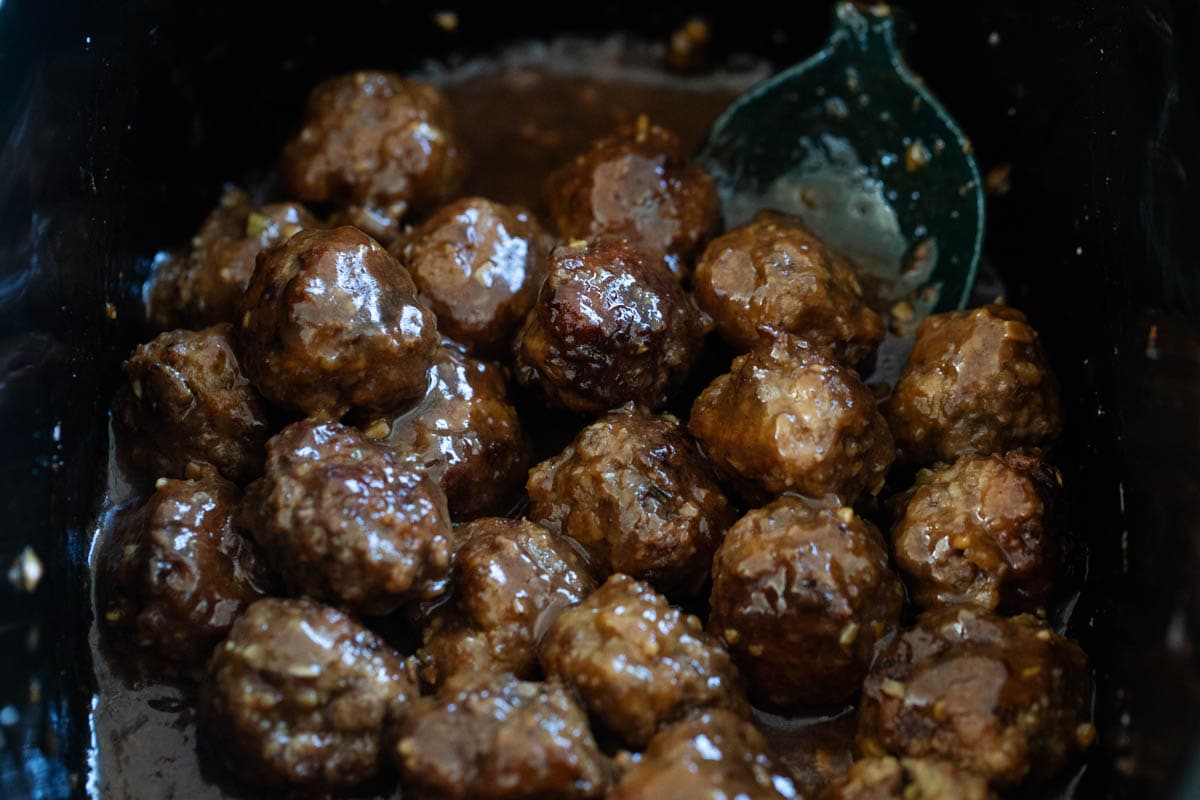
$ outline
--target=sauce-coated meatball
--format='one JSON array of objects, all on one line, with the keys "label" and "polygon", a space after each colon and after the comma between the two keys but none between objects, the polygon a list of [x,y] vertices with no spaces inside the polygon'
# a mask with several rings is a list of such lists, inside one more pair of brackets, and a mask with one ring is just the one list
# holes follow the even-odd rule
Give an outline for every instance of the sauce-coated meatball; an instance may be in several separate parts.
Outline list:
[{"label": "sauce-coated meatball", "polygon": [[148,656],[189,674],[202,667],[218,642],[224,638],[235,618],[250,604],[270,592],[274,583],[266,566],[234,524],[241,497],[237,487],[210,471],[192,468],[186,480],[159,479],[154,494],[122,523],[100,551],[97,566],[97,599],[104,623],[112,630],[122,632],[133,645]]},{"label": "sauce-coated meatball", "polygon": [[633,400],[655,408],[665,403],[670,392],[681,383],[696,360],[712,323],[658,260],[623,240],[605,237],[587,242],[577,241],[554,250],[546,281],[514,344],[517,379],[524,384],[539,384],[550,401],[578,413],[599,413]]},{"label": "sauce-coated meatball", "polygon": [[1087,747],[1095,737],[1095,729],[1088,721],[1091,681],[1085,656],[1076,644],[1058,635],[1042,621],[1028,615],[1008,619],[966,607],[926,612],[915,627],[892,639],[878,654],[862,689],[857,744],[864,756],[892,755],[947,759],[1002,786],[1049,777],[1061,768],[1073,753]]},{"label": "sauce-coated meatball", "polygon": [[269,561],[293,590],[367,614],[387,614],[406,601],[431,597],[443,590],[450,563],[450,526],[443,493],[433,480],[395,458],[391,452],[363,438],[357,430],[336,423],[305,420],[287,427],[269,442],[265,475],[247,489],[241,520]]},{"label": "sauce-coated meatball", "polygon": [[274,203],[255,208],[247,192],[229,187],[222,197],[219,207],[209,214],[193,239],[187,253],[170,259],[158,269],[149,292],[148,302],[151,325],[161,330],[176,328],[199,328],[222,322],[237,322],[241,298],[253,273],[258,252],[285,241],[300,230],[319,227],[319,222],[301,205],[294,203]]},{"label": "sauce-coated meatball", "polygon": [[1057,434],[1061,427],[1059,388],[1041,350],[1037,334],[1020,311],[1003,305],[989,305],[972,310],[947,312],[926,318],[918,328],[915,346],[884,410],[902,458],[913,462],[949,461],[966,452],[998,453],[1040,444]]},{"label": "sauce-coated meatball", "polygon": [[262,253],[242,304],[239,337],[244,367],[257,388],[272,402],[310,416],[338,419],[351,408],[389,412],[426,391],[426,373],[439,343],[434,314],[417,301],[414,285],[407,271],[374,240],[355,228],[343,227],[331,230],[303,231],[283,244]]},{"label": "sauce-coated meatball", "polygon": [[735,347],[747,351],[756,345],[764,328],[795,334],[814,347],[849,365],[867,361],[884,337],[884,325],[880,316],[864,303],[862,289],[851,263],[831,250],[796,217],[764,210],[750,222],[711,241],[698,263],[692,280],[697,300],[703,309],[712,316],[721,335]]},{"label": "sauce-coated meatball", "polygon": [[609,780],[608,764],[596,745],[585,713],[573,696],[557,683],[522,682],[509,675],[496,676],[463,674],[450,679],[433,698],[422,699],[403,727],[394,749],[408,798],[462,798],[466,800],[580,800],[603,797]]},{"label": "sauce-coated meatball", "polygon": [[920,472],[917,484],[905,497],[902,513],[890,533],[897,565],[911,583],[914,601],[923,608],[969,603],[992,609],[1032,611],[1044,605],[1051,593],[1061,545],[1052,526],[1052,507],[1062,480],[1060,474],[1035,455],[1013,452],[1003,455],[964,455],[951,465]]},{"label": "sauce-coated meatball", "polygon": [[689,428],[714,463],[736,481],[750,499],[764,499],[790,490],[815,498],[833,494],[850,504],[863,491],[878,492],[896,455],[890,433],[877,408],[875,397],[855,372],[810,349],[804,341],[784,334],[734,360],[730,372],[717,378],[699,396],[692,407]]},{"label": "sauce-coated meatball", "polygon": [[847,774],[827,787],[820,796],[820,800],[995,800],[995,795],[991,792],[985,779],[962,769],[949,762],[931,759],[881,757],[864,759],[855,763]]},{"label": "sauce-coated meatball", "polygon": [[221,324],[196,332],[181,330],[167,332],[138,347],[122,367],[131,391],[118,402],[114,417],[121,435],[122,450],[130,462],[156,477],[183,477],[190,462],[211,464],[232,482],[243,483],[261,474],[265,443],[269,435],[265,406],[243,372],[228,324]]},{"label": "sauce-coated meatball", "polygon": [[455,520],[469,520],[484,514],[509,511],[531,460],[531,446],[515,407],[509,402],[507,371],[499,365],[471,358],[451,343],[440,348],[429,371],[427,389],[421,401],[398,416],[362,426],[371,435],[382,435],[381,442],[436,479],[445,491],[450,512]]},{"label": "sauce-coated meatball", "polygon": [[410,272],[417,287],[437,316],[440,331],[479,354],[495,358],[507,353],[514,334],[534,303],[554,242],[527,210],[474,197],[458,200],[436,212],[402,240],[393,251]]},{"label": "sauce-coated meatball", "polygon": [[695,592],[707,581],[713,553],[735,514],[709,466],[688,434],[673,416],[654,415],[631,404],[610,412],[576,436],[561,454],[535,467],[529,474],[530,518],[553,530],[566,534],[587,550],[593,568],[602,574],[619,572],[650,582],[663,591]]},{"label": "sauce-coated meatball", "polygon": [[465,161],[447,102],[435,88],[385,72],[357,72],[332,78],[317,85],[309,95],[300,132],[283,147],[279,171],[288,190],[301,200],[329,202],[345,207],[340,219],[388,242],[398,233],[398,222],[410,212],[432,208],[455,194],[465,171]]},{"label": "sauce-coated meatball", "polygon": [[617,573],[579,605],[560,614],[544,639],[540,662],[546,674],[577,688],[594,718],[627,746],[639,748],[647,743],[659,727],[697,708],[726,707],[743,714],[748,710],[736,669],[721,644],[703,632],[699,619],[670,606],[669,602],[645,583]]},{"label": "sauce-coated meatball", "polygon": [[719,222],[719,206],[714,181],[698,166],[684,160],[678,136],[641,116],[634,125],[623,126],[613,134],[594,142],[591,148],[551,174],[546,182],[545,197],[551,218],[560,235],[567,239],[582,239],[607,234],[624,237],[652,253],[664,255],[669,268],[678,278],[687,273],[689,255],[710,235]]},{"label": "sauce-coated meatball", "polygon": [[456,551],[451,572],[451,598],[436,610],[423,632],[424,648],[429,662],[422,675],[431,683],[439,683],[454,674],[466,672],[511,672],[524,679],[532,676],[537,666],[536,649],[540,639],[560,612],[580,602],[595,589],[595,583],[582,559],[565,540],[533,522],[486,517],[460,527],[455,535],[464,542]]},{"label": "sauce-coated meatball", "polygon": [[226,640],[216,648],[201,688],[199,710],[208,736],[229,767],[253,785],[296,788],[313,792],[346,790],[376,777],[385,761],[385,730],[403,718],[418,692],[410,665],[380,638],[339,611],[307,599],[264,599],[250,606],[234,624]]},{"label": "sauce-coated meatball", "polygon": [[874,646],[885,633],[898,626],[904,599],[902,583],[889,569],[887,552],[879,530],[848,508],[828,508],[794,496],[784,496],[765,507],[750,512],[731,527],[714,560],[709,630],[724,639],[754,696],[774,706],[839,703],[855,693],[867,672]]},{"label": "sauce-coated meatball", "polygon": [[608,800],[762,800],[782,800],[799,796],[792,781],[763,737],[751,723],[728,710],[715,709],[697,713],[662,730],[652,738],[644,753],[627,768],[608,796]]}]

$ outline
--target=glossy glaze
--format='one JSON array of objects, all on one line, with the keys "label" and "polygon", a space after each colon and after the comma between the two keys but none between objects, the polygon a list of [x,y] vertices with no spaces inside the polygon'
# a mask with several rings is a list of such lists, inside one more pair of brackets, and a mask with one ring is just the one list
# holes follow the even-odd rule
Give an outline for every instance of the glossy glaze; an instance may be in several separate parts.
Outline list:
[{"label": "glossy glaze", "polygon": [[891,435],[876,407],[875,397],[855,372],[808,348],[803,341],[785,334],[765,342],[750,353],[734,359],[730,372],[717,378],[695,399],[688,427],[710,457],[753,500],[764,500],[789,490],[817,498],[832,494],[851,504],[862,492],[878,493],[895,456]]},{"label": "glossy glaze", "polygon": [[709,631],[724,640],[746,680],[751,696],[770,706],[831,705],[847,701],[858,688],[869,667],[874,645],[887,633],[898,626],[905,596],[900,580],[889,570],[887,549],[877,528],[845,507],[824,507],[798,497],[785,496],[762,508],[751,511],[731,528],[714,559]]},{"label": "glossy glaze", "polygon": [[434,314],[417,301],[411,276],[374,240],[354,227],[300,232],[285,243],[260,254],[258,265],[242,302],[238,338],[246,372],[268,401],[310,416],[339,419],[351,408],[387,412],[424,393],[427,373],[439,341]]},{"label": "glossy glaze", "polygon": [[388,614],[406,601],[429,598],[443,591],[450,563],[450,523],[443,493],[434,480],[396,459],[389,451],[363,438],[356,429],[335,423],[307,420],[290,425],[270,441],[265,476],[248,487],[240,520],[291,590],[368,614]]},{"label": "glossy glaze", "polygon": [[531,469],[526,487],[530,498],[529,517],[555,532],[567,535],[587,551],[591,565],[601,574],[620,572],[649,582],[661,591],[688,594],[697,591],[708,579],[712,555],[735,514],[713,472],[682,425],[673,416],[652,414],[630,403],[587,427],[557,456]]}]

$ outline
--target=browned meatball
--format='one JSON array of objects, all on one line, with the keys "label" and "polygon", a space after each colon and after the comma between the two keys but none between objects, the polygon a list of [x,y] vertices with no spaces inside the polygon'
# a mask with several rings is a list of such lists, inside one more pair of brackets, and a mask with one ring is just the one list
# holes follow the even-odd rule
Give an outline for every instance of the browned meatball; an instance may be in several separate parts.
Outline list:
[{"label": "browned meatball", "polygon": [[187,253],[169,260],[157,272],[149,291],[148,304],[151,324],[161,330],[176,328],[200,328],[220,322],[237,322],[241,298],[253,273],[258,252],[285,241],[300,230],[319,226],[319,222],[301,205],[294,203],[275,203],[256,208],[248,194],[240,189],[228,188],[222,197],[220,205],[207,217],[194,238]]},{"label": "browned meatball", "polygon": [[714,709],[696,713],[665,728],[653,737],[640,758],[632,759],[606,800],[778,800],[800,796],[792,781],[764,738],[752,724],[728,710]]},{"label": "browned meatball", "polygon": [[567,239],[583,239],[604,234],[622,236],[652,253],[664,255],[671,270],[678,278],[686,274],[688,256],[710,235],[719,222],[719,206],[714,182],[700,167],[685,160],[678,137],[672,132],[652,123],[643,114],[634,125],[625,125],[609,136],[594,142],[590,149],[548,176],[544,190],[549,214],[560,235]]},{"label": "browned meatball", "polygon": [[392,251],[410,271],[416,286],[436,314],[441,332],[480,354],[495,357],[506,354],[517,328],[533,305],[554,242],[528,211],[472,196],[447,205],[423,222]]},{"label": "browned meatball", "polygon": [[259,786],[292,787],[315,792],[346,790],[377,776],[385,758],[385,729],[404,717],[418,690],[410,666],[380,638],[339,611],[307,599],[265,599],[252,604],[234,624],[227,638],[215,651],[201,688],[199,710],[207,734],[229,767],[247,781]]},{"label": "browned meatball", "polygon": [[471,358],[451,343],[438,350],[428,376],[428,385],[424,398],[402,414],[363,425],[369,435],[381,437],[381,442],[395,449],[398,455],[425,470],[440,483],[447,497],[450,512],[455,520],[469,520],[484,514],[505,512],[510,509],[532,457],[531,446],[518,414],[509,399],[506,370],[499,365]]},{"label": "browned meatball", "polygon": [[658,408],[683,380],[696,360],[712,322],[657,260],[620,239],[602,238],[587,242],[577,241],[554,250],[546,281],[514,344],[517,379],[524,384],[540,384],[550,401],[578,413],[598,413],[634,400]]},{"label": "browned meatball", "polygon": [[581,558],[564,539],[529,521],[485,517],[459,528],[455,535],[465,542],[455,553],[451,576],[451,599],[439,607],[423,632],[424,648],[430,662],[423,677],[436,684],[450,675],[465,672],[511,672],[524,679],[532,676],[537,666],[536,648],[540,639],[560,612],[578,603],[595,589],[595,583]]},{"label": "browned meatball", "polygon": [[735,513],[692,439],[672,415],[654,415],[631,404],[613,411],[582,431],[562,453],[530,470],[527,489],[531,502],[529,517],[550,529],[568,535],[586,549],[593,567],[602,574],[618,572],[651,582],[662,591],[695,592],[707,581],[713,554]]},{"label": "browned meatball", "polygon": [[692,408],[689,427],[710,458],[732,478],[751,499],[762,499],[792,490],[812,497],[836,495],[849,504],[863,491],[878,493],[895,456],[893,441],[873,395],[856,373],[809,349],[804,341],[784,334],[734,360],[730,372],[717,378],[699,395]]},{"label": "browned meatball", "polygon": [[697,301],[714,319],[720,334],[737,349],[748,350],[755,346],[763,328],[791,333],[847,365],[867,361],[885,335],[883,320],[864,302],[862,289],[851,264],[829,248],[796,217],[765,210],[748,223],[710,242],[696,268],[693,283]]},{"label": "browned meatball", "polygon": [[387,614],[406,601],[431,597],[443,591],[450,563],[450,526],[443,493],[433,480],[394,458],[389,451],[364,439],[357,430],[334,423],[307,420],[292,424],[269,441],[265,475],[247,489],[241,520],[272,565],[293,590],[367,614]]},{"label": "browned meatball", "polygon": [[130,462],[156,477],[183,477],[190,462],[211,464],[232,482],[243,483],[261,474],[264,444],[270,434],[264,404],[245,376],[233,344],[231,327],[225,323],[196,332],[181,330],[167,332],[138,347],[122,366],[131,390],[119,400],[114,415],[120,433],[123,450]]},{"label": "browned meatball", "polygon": [[254,385],[272,402],[311,416],[338,419],[352,407],[372,411],[391,411],[425,392],[426,375],[439,341],[434,314],[416,300],[415,288],[408,273],[377,242],[355,228],[343,227],[332,230],[302,231],[283,244],[262,252],[242,305],[239,334],[243,364]]},{"label": "browned meatball", "polygon": [[583,602],[559,615],[544,639],[540,661],[545,673],[575,687],[582,695],[592,716],[627,746],[638,748],[646,744],[659,726],[672,721],[697,708],[726,707],[744,715],[748,710],[737,672],[724,648],[714,639],[703,632],[700,620],[673,607],[647,584],[617,573]]},{"label": "browned meatball", "polygon": [[927,612],[915,627],[892,639],[879,653],[863,686],[857,743],[864,756],[892,755],[947,759],[1002,786],[1047,778],[1060,769],[1074,752],[1088,747],[1096,734],[1088,719],[1091,683],[1085,656],[1076,644],[1058,635],[1043,622],[1028,614],[1009,619],[964,606]]},{"label": "browned meatball", "polygon": [[331,202],[346,208],[342,220],[386,241],[395,237],[399,221],[410,212],[434,207],[455,194],[465,171],[465,159],[455,130],[451,112],[443,96],[434,88],[390,73],[365,71],[334,77],[317,85],[309,95],[300,132],[284,146],[280,162],[280,172],[287,189],[301,200]]},{"label": "browned meatball", "polygon": [[403,726],[394,751],[402,773],[406,798],[466,798],[482,800],[572,800],[603,797],[609,781],[608,766],[592,735],[585,712],[568,692],[556,683],[521,682],[511,675],[481,675],[463,674],[450,679],[433,698],[423,699]]},{"label": "browned meatball", "polygon": [[269,571],[233,523],[241,497],[238,488],[209,470],[191,469],[187,480],[159,479],[154,494],[119,526],[100,551],[97,564],[98,602],[104,623],[148,656],[188,675],[202,668],[217,643],[224,638],[235,618],[251,603],[270,592],[273,584]]},{"label": "browned meatball", "polygon": [[864,759],[856,762],[847,774],[826,788],[820,796],[821,800],[995,800],[995,795],[990,791],[986,779],[959,768],[948,762],[930,759],[881,757]]},{"label": "browned meatball", "polygon": [[897,565],[910,581],[914,601],[924,608],[969,603],[992,609],[1032,611],[1044,605],[1051,593],[1060,544],[1048,520],[1061,482],[1061,475],[1035,455],[1013,452],[1003,455],[964,455],[952,465],[921,472],[916,486],[904,497],[903,512],[890,532]]},{"label": "browned meatball", "polygon": [[1037,334],[1020,311],[1003,305],[989,305],[973,310],[947,312],[926,318],[918,328],[915,346],[884,410],[902,457],[913,462],[949,461],[966,452],[998,453],[1039,444],[1058,433],[1061,427],[1059,387],[1041,351]]},{"label": "browned meatball", "polygon": [[856,516],[851,508],[828,508],[794,496],[783,496],[766,507],[751,511],[730,529],[714,560],[709,630],[723,638],[748,683],[752,695],[773,706],[840,703],[855,692],[866,675],[876,641],[899,624],[905,594],[899,579],[888,569],[888,556],[881,534],[871,523]]}]

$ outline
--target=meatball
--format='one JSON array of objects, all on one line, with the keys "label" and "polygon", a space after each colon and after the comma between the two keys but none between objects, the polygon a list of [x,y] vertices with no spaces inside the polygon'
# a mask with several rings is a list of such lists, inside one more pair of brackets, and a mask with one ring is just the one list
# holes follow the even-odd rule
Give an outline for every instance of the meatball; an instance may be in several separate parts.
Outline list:
[{"label": "meatball", "polygon": [[554,250],[546,280],[514,344],[517,379],[523,384],[539,384],[550,401],[577,413],[599,413],[633,400],[655,408],[665,403],[671,391],[681,383],[696,360],[712,322],[658,261],[619,238],[602,238],[587,242],[577,241]]},{"label": "meatball", "polygon": [[439,210],[408,235],[393,251],[411,273],[415,284],[436,315],[442,332],[476,353],[494,358],[506,353],[517,328],[532,307],[554,242],[527,210],[475,197],[461,199]]},{"label": "meatball", "polygon": [[624,125],[611,135],[594,142],[590,149],[551,174],[545,184],[545,199],[553,224],[564,239],[583,239],[606,234],[624,237],[647,251],[664,256],[671,271],[679,278],[687,274],[688,258],[719,224],[719,205],[714,181],[698,166],[684,159],[678,137],[673,132],[652,123],[642,114],[633,125]]},{"label": "meatball", "polygon": [[918,328],[915,346],[884,409],[902,458],[912,462],[949,461],[966,452],[998,453],[1040,444],[1057,434],[1061,427],[1059,387],[1041,351],[1037,334],[1020,311],[1003,305],[988,305],[977,309],[948,312],[926,318]]},{"label": "meatball", "polygon": [[1085,656],[1076,644],[1056,634],[1046,623],[1028,614],[1008,619],[975,608],[959,607],[926,612],[915,627],[892,639],[878,654],[863,687],[857,738],[858,749],[866,756],[892,755],[919,758],[945,758],[1002,786],[1044,779],[1058,771],[1075,751],[1085,749],[1095,737],[1095,729],[1088,721],[1091,681]]},{"label": "meatball", "polygon": [[714,550],[736,515],[708,465],[683,427],[670,415],[654,415],[631,404],[610,413],[582,431],[562,453],[530,470],[527,489],[531,503],[529,517],[556,532],[565,533],[587,550],[593,568],[604,574],[618,572],[651,582],[662,591],[696,592],[707,580]]},{"label": "meatball", "polygon": [[864,302],[862,289],[851,264],[829,248],[796,217],[765,210],[748,223],[725,234],[710,243],[696,266],[693,283],[698,303],[712,316],[722,337],[741,351],[754,348],[763,329],[789,332],[840,361],[853,365],[867,360],[884,337],[884,321]]},{"label": "meatball", "polygon": [[363,426],[369,435],[381,437],[381,442],[436,479],[444,490],[452,517],[457,520],[469,520],[484,514],[505,512],[512,506],[532,457],[530,442],[507,392],[508,372],[501,366],[469,357],[451,343],[439,349],[428,374],[425,398],[398,416],[383,418]]},{"label": "meatball", "polygon": [[236,322],[241,298],[253,273],[258,252],[285,241],[300,230],[318,227],[320,223],[302,206],[295,203],[275,203],[256,208],[247,193],[239,189],[227,188],[217,209],[210,213],[191,242],[190,250],[184,255],[171,259],[158,269],[149,292],[148,302],[151,325],[161,330],[177,328],[200,328],[221,322]]},{"label": "meatball", "polygon": [[882,757],[866,759],[856,762],[847,774],[826,788],[820,796],[821,800],[995,800],[995,795],[990,791],[986,780],[946,762],[931,759]]},{"label": "meatball", "polygon": [[1052,529],[1052,511],[1062,476],[1035,455],[1013,452],[1003,455],[963,455],[952,465],[921,472],[917,484],[904,498],[903,511],[891,532],[896,564],[909,580],[915,602],[924,608],[971,603],[992,610],[1031,611],[1043,606],[1050,597],[1061,545]]},{"label": "meatball", "polygon": [[183,478],[190,462],[210,464],[228,479],[241,484],[261,474],[264,444],[270,435],[265,406],[244,374],[232,340],[232,328],[226,323],[195,332],[180,330],[163,333],[146,344],[139,345],[122,367],[129,383],[129,392],[118,401],[114,414],[124,454],[129,462],[156,477]]},{"label": "meatball", "polygon": [[265,475],[248,488],[240,520],[292,590],[366,614],[387,614],[407,601],[432,597],[444,589],[450,562],[450,525],[443,492],[433,480],[399,461],[386,449],[364,439],[355,429],[334,423],[305,420],[287,427],[269,442]]},{"label": "meatball", "polygon": [[455,553],[451,575],[452,598],[438,608],[423,632],[424,649],[431,664],[423,676],[433,684],[461,672],[511,672],[524,679],[532,676],[537,666],[536,648],[542,635],[560,612],[576,604],[595,589],[595,583],[581,558],[566,541],[530,521],[485,517],[461,527],[455,534],[464,542]]},{"label": "meatball", "polygon": [[351,408],[391,411],[425,392],[427,371],[439,343],[434,314],[418,302],[410,275],[377,242],[355,228],[343,227],[332,230],[303,231],[283,244],[262,253],[242,304],[239,337],[245,370],[257,387],[270,401],[313,417],[339,419]]},{"label": "meatball", "polygon": [[876,642],[899,623],[905,595],[900,580],[889,570],[887,551],[879,530],[848,508],[828,508],[798,497],[785,496],[762,508],[752,511],[732,526],[714,559],[709,630],[723,638],[744,676],[753,696],[773,706],[841,703],[857,690],[868,669]]},{"label": "meatball", "polygon": [[345,208],[340,219],[386,241],[396,237],[400,220],[409,213],[434,207],[455,195],[465,172],[465,159],[447,102],[435,88],[390,73],[366,71],[334,77],[315,86],[308,98],[300,132],[284,146],[279,170],[286,188],[300,200],[330,202]]},{"label": "meatball", "polygon": [[104,623],[147,656],[167,664],[169,670],[191,673],[204,664],[216,644],[224,638],[235,618],[250,604],[273,589],[271,574],[233,523],[241,497],[238,488],[211,471],[193,467],[185,480],[159,479],[154,494],[124,521],[100,550],[97,566],[98,603]]},{"label": "meatball", "polygon": [[554,683],[523,682],[507,674],[493,676],[464,674],[451,678],[433,698],[422,699],[403,727],[395,746],[395,756],[402,773],[406,797],[437,798],[572,800],[603,797],[608,783],[608,766],[592,735],[585,712],[563,687]]},{"label": "meatball", "polygon": [[380,638],[339,611],[307,599],[264,599],[252,604],[234,624],[226,640],[217,647],[202,683],[199,704],[201,721],[216,750],[242,779],[259,786],[292,787],[312,792],[345,790],[366,782],[379,774],[385,754],[385,731],[403,717],[418,693],[411,667]]},{"label": "meatball", "polygon": [[689,427],[710,458],[736,482],[749,499],[762,500],[790,490],[813,497],[836,495],[849,504],[864,490],[877,494],[895,457],[894,446],[888,427],[877,409],[874,395],[857,374],[809,348],[804,341],[783,334],[734,360],[730,372],[717,378],[699,395],[692,408]]},{"label": "meatball", "polygon": [[616,573],[579,605],[562,612],[546,634],[539,660],[545,673],[577,688],[594,718],[626,745],[639,748],[647,743],[660,725],[673,721],[695,708],[726,707],[744,715],[749,712],[736,669],[721,644],[703,632],[700,620],[673,607],[647,584]]},{"label": "meatball", "polygon": [[653,737],[642,756],[630,763],[608,796],[607,800],[756,800],[781,800],[800,796],[792,781],[764,738],[752,724],[728,710],[716,709],[696,713],[664,729]]}]

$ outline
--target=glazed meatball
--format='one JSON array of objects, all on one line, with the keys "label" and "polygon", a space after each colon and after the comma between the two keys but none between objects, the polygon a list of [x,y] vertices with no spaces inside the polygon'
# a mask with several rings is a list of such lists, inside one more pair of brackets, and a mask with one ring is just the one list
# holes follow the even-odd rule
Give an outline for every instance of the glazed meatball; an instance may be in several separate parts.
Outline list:
[{"label": "glazed meatball", "polygon": [[820,796],[820,800],[996,800],[983,777],[963,770],[948,762],[930,759],[881,757],[864,759],[856,762],[847,774],[826,788]]},{"label": "glazed meatball", "polygon": [[695,592],[707,581],[713,553],[735,514],[708,465],[683,427],[670,415],[654,415],[631,404],[610,413],[582,431],[562,453],[530,470],[527,489],[531,503],[528,516],[551,530],[568,535],[587,550],[593,568],[604,574],[619,572],[650,582],[663,591]]},{"label": "glazed meatball", "polygon": [[564,239],[583,239],[606,234],[624,237],[649,252],[665,256],[666,263],[678,278],[686,274],[690,254],[711,234],[719,222],[719,205],[714,181],[698,166],[685,160],[678,137],[672,132],[652,123],[643,115],[632,125],[623,126],[611,135],[594,142],[590,149],[551,174],[545,184],[545,199],[553,224]]},{"label": "glazed meatball", "polygon": [[711,241],[697,265],[692,283],[698,303],[712,316],[722,337],[741,351],[755,347],[763,329],[792,333],[837,360],[853,365],[867,360],[884,337],[884,321],[864,302],[862,289],[852,266],[807,229],[798,217],[765,210],[748,223]]},{"label": "glazed meatball", "polygon": [[233,344],[231,327],[225,323],[196,332],[181,330],[167,332],[138,347],[123,366],[130,390],[119,400],[114,414],[125,458],[154,477],[183,477],[190,462],[210,464],[235,483],[243,483],[261,474],[264,448],[269,432],[265,406],[245,376]]},{"label": "glazed meatball", "polygon": [[608,783],[608,766],[592,735],[585,712],[571,694],[555,683],[522,682],[507,674],[493,676],[463,674],[448,680],[435,697],[423,699],[403,727],[395,747],[395,756],[402,773],[406,797],[425,798],[468,798],[472,800],[516,800],[526,798],[542,800],[571,800],[603,797]]},{"label": "glazed meatball", "polygon": [[664,729],[654,736],[640,758],[631,761],[608,796],[608,800],[757,800],[780,800],[799,797],[793,782],[761,734],[750,722],[727,710],[715,709],[696,713]]},{"label": "glazed meatball", "polygon": [[1095,728],[1088,722],[1091,682],[1084,653],[1035,617],[1024,615],[1009,619],[966,606],[926,612],[915,627],[892,639],[878,654],[862,689],[857,744],[864,756],[890,755],[947,759],[1002,786],[1044,779],[1058,771],[1074,752],[1086,748],[1095,737]]},{"label": "glazed meatball", "polygon": [[153,495],[121,524],[99,552],[97,567],[98,602],[104,624],[120,633],[142,653],[169,665],[169,670],[190,674],[202,666],[244,607],[272,591],[273,581],[267,568],[235,526],[235,517],[241,498],[238,488],[213,472],[192,467],[187,480],[159,479]]},{"label": "glazed meatball", "polygon": [[530,441],[508,394],[508,372],[501,366],[469,357],[451,343],[439,349],[427,376],[428,385],[423,399],[402,414],[363,425],[365,431],[435,478],[444,490],[453,519],[469,520],[484,514],[507,512],[512,505],[532,457]]},{"label": "glazed meatball", "polygon": [[265,476],[248,487],[240,520],[292,590],[366,614],[387,614],[407,601],[432,597],[443,591],[450,563],[450,525],[443,492],[433,480],[394,458],[389,451],[364,439],[357,430],[334,423],[305,420],[287,427],[269,442]]},{"label": "glazed meatball", "polygon": [[193,239],[188,253],[168,260],[157,272],[149,291],[148,304],[151,324],[162,331],[177,328],[200,328],[221,322],[237,322],[241,298],[253,273],[258,252],[285,241],[300,230],[318,227],[320,223],[302,206],[295,203],[275,203],[256,208],[248,194],[240,189],[228,188],[222,197],[219,207],[210,213]]},{"label": "glazed meatball", "polygon": [[253,785],[302,789],[311,792],[344,790],[364,783],[379,774],[385,755],[385,730],[402,719],[417,694],[416,680],[408,664],[380,638],[339,611],[307,599],[265,599],[252,604],[234,624],[226,640],[216,648],[201,688],[199,710],[206,732],[229,767]]},{"label": "glazed meatball", "polygon": [[926,318],[918,328],[915,346],[884,410],[902,458],[914,462],[949,461],[966,452],[997,453],[1040,444],[1058,433],[1061,426],[1059,388],[1041,350],[1037,334],[1020,311],[1003,305],[989,305],[973,310],[947,312]]},{"label": "glazed meatball", "polygon": [[895,456],[892,438],[872,393],[855,372],[810,349],[804,341],[785,334],[734,360],[730,372],[717,378],[699,395],[692,408],[689,427],[708,455],[751,499],[762,500],[790,490],[816,498],[834,494],[849,504],[863,491],[878,493]]},{"label": "glazed meatball", "polygon": [[725,651],[717,641],[703,632],[700,620],[673,607],[647,584],[617,573],[579,605],[561,613],[546,635],[539,660],[546,674],[575,687],[583,697],[592,716],[625,745],[636,748],[646,745],[658,727],[698,708],[725,707],[744,715],[748,710],[736,669]]},{"label": "glazed meatball", "polygon": [[898,626],[905,595],[899,579],[889,570],[887,553],[880,531],[846,507],[828,508],[795,496],[785,496],[744,516],[729,531],[714,560],[709,630],[724,639],[755,697],[772,706],[841,703],[857,690],[869,667],[874,646],[885,633]]},{"label": "glazed meatball", "polygon": [[455,534],[464,542],[455,553],[451,575],[451,599],[439,607],[423,632],[424,649],[429,663],[422,677],[435,684],[454,674],[466,672],[489,673],[510,672],[524,679],[532,676],[537,666],[536,648],[541,637],[560,612],[578,603],[596,588],[584,562],[568,543],[533,522],[485,517],[461,527]]},{"label": "glazed meatball", "polygon": [[398,233],[399,221],[409,213],[434,207],[456,193],[465,171],[465,160],[448,104],[435,88],[385,72],[358,72],[332,78],[315,86],[308,98],[300,133],[284,146],[279,170],[286,188],[300,200],[330,202],[344,207],[339,219],[387,242]]},{"label": "glazed meatball", "polygon": [[506,354],[516,330],[532,307],[554,242],[527,210],[476,197],[461,199],[441,209],[422,223],[393,250],[409,270],[417,287],[436,315],[442,332],[477,353],[491,358]]},{"label": "glazed meatball", "polygon": [[257,388],[273,403],[315,417],[338,419],[352,407],[369,411],[393,411],[426,390],[426,373],[439,343],[434,314],[416,300],[415,288],[409,275],[377,242],[355,228],[343,227],[332,230],[303,231],[283,244],[262,253],[242,304],[239,338],[245,369]]},{"label": "glazed meatball", "polygon": [[909,580],[915,602],[923,608],[970,603],[992,610],[1031,611],[1044,606],[1051,593],[1060,544],[1051,527],[1054,501],[1061,483],[1061,475],[1035,455],[1013,452],[1003,455],[964,455],[951,466],[940,466],[919,475],[917,484],[904,498],[903,512],[890,532],[897,565]]},{"label": "glazed meatball", "polygon": [[585,242],[577,241],[556,249],[538,297],[514,344],[517,379],[524,384],[539,384],[550,401],[577,413],[599,413],[634,400],[657,409],[683,380],[697,358],[711,322],[659,261],[621,239],[605,238]]}]

